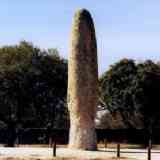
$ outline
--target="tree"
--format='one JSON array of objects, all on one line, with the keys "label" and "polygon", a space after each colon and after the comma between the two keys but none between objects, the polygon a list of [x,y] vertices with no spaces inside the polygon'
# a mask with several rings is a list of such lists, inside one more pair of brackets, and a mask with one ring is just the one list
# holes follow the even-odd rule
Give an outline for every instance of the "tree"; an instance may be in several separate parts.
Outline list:
[{"label": "tree", "polygon": [[159,98],[160,98],[159,94],[160,86],[159,81],[160,83],[160,66],[156,64],[149,60],[143,63],[137,65],[138,70],[137,74],[137,78],[139,81],[137,84],[135,80],[134,83],[134,84],[136,88],[142,88],[141,91],[137,92],[135,97],[135,101],[139,104],[139,109],[142,114],[144,118],[144,122],[145,128],[147,128],[150,130],[152,130],[153,126],[158,126],[158,124],[157,124],[160,114],[160,107],[159,109],[160,103]]},{"label": "tree", "polygon": [[160,98],[158,93],[160,88],[160,83],[159,85],[160,79],[160,65],[156,64],[151,61],[146,61],[143,63],[135,64],[133,60],[123,59],[111,67],[100,79],[100,92],[101,94],[100,99],[104,104],[108,106],[109,110],[113,113],[113,112],[118,111],[122,114],[124,121],[129,128],[134,128],[130,117],[135,113],[141,113],[145,128],[151,128],[156,123],[158,118],[160,114],[160,110],[158,106],[160,105],[159,98]]},{"label": "tree", "polygon": [[24,128],[31,127],[45,127],[49,123],[54,124],[54,127],[65,127],[68,125],[67,116],[66,98],[67,88],[67,61],[59,56],[58,51],[56,53],[52,52],[49,53],[47,50],[42,50],[30,43],[23,41],[19,45],[11,46],[5,46],[0,49],[0,120],[4,122],[9,126],[14,123],[14,128],[20,123]]},{"label": "tree", "polygon": [[123,119],[128,127],[132,127],[131,123],[129,123],[129,119],[128,118],[129,114],[128,113],[135,111],[135,107],[133,101],[132,101],[134,94],[134,89],[132,85],[132,81],[136,74],[137,70],[137,68],[133,60],[124,59],[112,66],[111,67],[106,73],[104,73],[100,79],[100,101],[101,101],[106,105],[108,106],[109,110],[113,113],[116,111],[120,111],[122,115]]}]

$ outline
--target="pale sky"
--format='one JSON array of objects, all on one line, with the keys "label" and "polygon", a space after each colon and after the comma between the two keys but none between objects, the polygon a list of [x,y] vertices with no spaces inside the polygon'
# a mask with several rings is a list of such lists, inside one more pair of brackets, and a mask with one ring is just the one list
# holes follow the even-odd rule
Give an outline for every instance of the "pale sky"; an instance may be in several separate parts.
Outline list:
[{"label": "pale sky", "polygon": [[132,58],[139,61],[150,59],[158,61],[160,56],[160,0],[0,0],[0,46],[8,44],[15,44],[22,40],[29,41],[42,48],[58,48],[62,56],[66,58],[68,57],[69,47],[69,39],[72,23],[74,12],[79,8],[85,8],[89,10],[93,18],[95,25],[98,47],[99,69],[100,74],[107,70],[108,66],[123,58]]}]

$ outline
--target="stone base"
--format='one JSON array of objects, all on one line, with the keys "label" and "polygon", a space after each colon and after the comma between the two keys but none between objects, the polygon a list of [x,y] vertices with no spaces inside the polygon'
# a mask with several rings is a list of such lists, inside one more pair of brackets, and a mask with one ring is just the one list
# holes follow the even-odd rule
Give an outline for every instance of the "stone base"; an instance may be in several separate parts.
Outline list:
[{"label": "stone base", "polygon": [[87,126],[88,127],[84,126],[80,126],[75,124],[73,125],[71,125],[70,131],[69,144],[69,148],[85,150],[89,150],[93,151],[97,150],[97,143],[96,138],[95,129]]}]

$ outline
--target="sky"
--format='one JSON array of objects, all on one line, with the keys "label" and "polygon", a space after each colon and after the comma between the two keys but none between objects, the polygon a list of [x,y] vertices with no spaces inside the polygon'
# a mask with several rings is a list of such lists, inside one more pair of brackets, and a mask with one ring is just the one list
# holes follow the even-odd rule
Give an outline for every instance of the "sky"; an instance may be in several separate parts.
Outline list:
[{"label": "sky", "polygon": [[89,0],[0,0],[0,46],[16,44],[23,40],[28,41],[41,48],[57,48],[62,56],[66,58],[68,57],[69,49],[69,43],[72,23],[74,14],[77,9],[84,8],[89,10],[93,18],[95,25],[98,49],[98,56],[99,74],[104,73],[109,67],[112,64],[123,58],[132,58],[139,62],[150,59],[158,61],[160,56],[160,0]]}]

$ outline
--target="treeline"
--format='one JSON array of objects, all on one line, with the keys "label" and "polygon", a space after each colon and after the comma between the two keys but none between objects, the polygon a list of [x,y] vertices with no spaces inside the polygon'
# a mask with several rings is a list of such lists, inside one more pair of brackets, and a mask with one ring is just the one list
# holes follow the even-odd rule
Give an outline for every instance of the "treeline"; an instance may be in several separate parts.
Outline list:
[{"label": "treeline", "polygon": [[[67,90],[67,79],[68,77],[67,60],[59,56],[57,49],[49,49],[43,50],[26,41],[22,41],[18,45],[10,46],[4,46],[0,48],[0,128],[42,128],[46,127],[53,128],[68,128],[69,124],[69,119],[66,100]],[[138,114],[144,123],[144,127],[151,128],[154,126],[159,126],[160,106],[160,63],[155,63],[149,60],[141,63],[136,63],[130,59],[123,59],[110,67],[99,79],[99,105],[110,110],[113,116],[116,111],[120,112],[128,128],[134,128],[131,118],[132,117]]]}]

